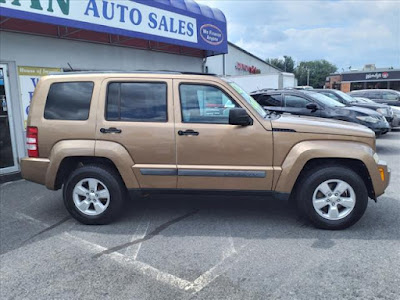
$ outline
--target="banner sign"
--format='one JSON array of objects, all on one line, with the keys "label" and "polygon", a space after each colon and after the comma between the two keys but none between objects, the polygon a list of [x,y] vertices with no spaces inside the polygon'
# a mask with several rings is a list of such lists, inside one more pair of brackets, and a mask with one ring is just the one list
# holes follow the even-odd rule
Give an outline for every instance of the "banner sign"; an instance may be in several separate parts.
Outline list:
[{"label": "banner sign", "polygon": [[385,71],[381,72],[371,71],[373,72],[353,73],[343,73],[342,76],[342,81],[381,81],[396,80],[400,80],[400,71]]},{"label": "banner sign", "polygon": [[0,15],[22,19],[95,31],[128,36],[174,44],[200,49],[213,51],[214,54],[227,53],[226,22],[172,6],[160,3],[156,1],[128,0],[109,1],[105,0],[0,0]]},{"label": "banner sign", "polygon": [[18,69],[18,73],[21,91],[22,106],[24,119],[24,128],[26,129],[27,120],[29,112],[30,105],[33,95],[36,86],[39,81],[40,77],[47,75],[53,72],[61,72],[61,68],[43,68],[39,67],[19,66]]}]

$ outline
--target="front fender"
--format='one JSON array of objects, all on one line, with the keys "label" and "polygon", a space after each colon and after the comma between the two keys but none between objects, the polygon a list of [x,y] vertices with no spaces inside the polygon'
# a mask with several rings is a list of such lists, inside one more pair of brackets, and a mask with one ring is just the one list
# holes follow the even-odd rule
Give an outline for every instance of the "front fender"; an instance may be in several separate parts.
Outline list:
[{"label": "front fender", "polygon": [[379,195],[383,193],[384,189],[377,165],[373,157],[374,152],[372,148],[365,144],[352,141],[351,142],[341,141],[325,141],[317,140],[315,141],[306,141],[296,144],[290,151],[283,162],[280,175],[275,187],[275,191],[285,193],[290,193],[295,185],[296,181],[307,162],[313,159],[321,159],[325,158],[330,159],[351,159],[361,161],[367,168],[376,194]]}]

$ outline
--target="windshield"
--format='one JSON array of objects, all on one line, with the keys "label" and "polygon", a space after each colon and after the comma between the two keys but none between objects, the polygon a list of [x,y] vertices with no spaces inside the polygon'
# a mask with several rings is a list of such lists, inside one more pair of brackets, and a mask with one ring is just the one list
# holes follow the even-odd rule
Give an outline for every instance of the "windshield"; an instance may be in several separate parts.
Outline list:
[{"label": "windshield", "polygon": [[343,92],[338,90],[339,91],[334,91],[347,102],[349,103],[356,102],[357,102],[356,99],[355,99],[352,97]]},{"label": "windshield", "polygon": [[304,93],[311,97],[315,99],[319,102],[328,107],[344,107],[345,105],[329,97],[319,93],[315,92],[308,91],[304,91]]},{"label": "windshield", "polygon": [[240,95],[241,95],[244,100],[252,106],[254,110],[256,110],[264,119],[267,114],[261,106],[247,93],[239,86],[236,83],[227,81]]}]

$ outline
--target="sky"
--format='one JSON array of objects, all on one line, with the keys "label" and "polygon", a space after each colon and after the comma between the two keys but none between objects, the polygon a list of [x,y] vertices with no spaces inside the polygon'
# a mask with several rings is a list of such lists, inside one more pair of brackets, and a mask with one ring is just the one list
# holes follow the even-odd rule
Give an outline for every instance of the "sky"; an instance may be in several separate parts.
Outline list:
[{"label": "sky", "polygon": [[325,59],[337,66],[339,71],[354,69],[361,70],[365,64],[374,64],[378,67],[389,67],[400,68],[400,0],[392,1],[339,1],[335,0],[323,1],[277,1],[261,0],[257,1],[243,0],[196,0],[196,2],[220,9],[226,15],[228,26],[228,40],[263,59],[281,57],[285,55],[291,56],[296,62],[319,59]]}]

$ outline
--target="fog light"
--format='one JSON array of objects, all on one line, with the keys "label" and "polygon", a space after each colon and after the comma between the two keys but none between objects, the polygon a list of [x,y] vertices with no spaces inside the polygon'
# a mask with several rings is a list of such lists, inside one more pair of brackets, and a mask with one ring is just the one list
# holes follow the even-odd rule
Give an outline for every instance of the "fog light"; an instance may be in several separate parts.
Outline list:
[{"label": "fog light", "polygon": [[385,173],[383,168],[379,168],[379,170],[382,182],[383,181],[385,181]]}]

